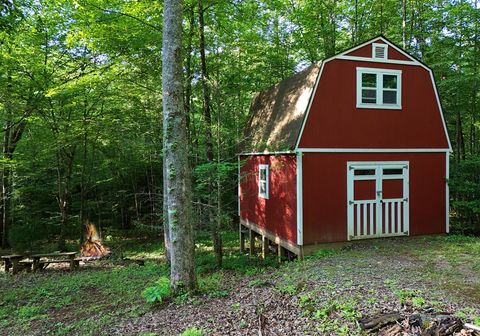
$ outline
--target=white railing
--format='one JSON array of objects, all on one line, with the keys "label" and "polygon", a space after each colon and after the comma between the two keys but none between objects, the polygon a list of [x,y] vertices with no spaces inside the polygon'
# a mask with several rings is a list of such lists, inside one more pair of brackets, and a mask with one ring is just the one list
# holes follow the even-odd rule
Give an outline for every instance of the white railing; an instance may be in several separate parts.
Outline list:
[{"label": "white railing", "polygon": [[408,235],[408,230],[407,199],[386,199],[381,201],[375,200],[359,200],[353,201],[353,218],[354,222],[352,235],[349,239],[360,239],[382,237]]}]

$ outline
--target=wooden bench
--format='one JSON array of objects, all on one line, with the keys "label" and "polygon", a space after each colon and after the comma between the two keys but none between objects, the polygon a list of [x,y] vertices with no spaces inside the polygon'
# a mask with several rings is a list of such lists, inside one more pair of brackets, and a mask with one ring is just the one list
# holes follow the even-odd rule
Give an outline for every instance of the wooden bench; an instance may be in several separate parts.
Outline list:
[{"label": "wooden bench", "polygon": [[76,258],[76,252],[64,252],[62,253],[57,253],[39,254],[31,255],[33,270],[34,272],[45,268],[50,264],[57,263],[68,263],[71,271],[79,267],[80,258]]},{"label": "wooden bench", "polygon": [[4,262],[4,264],[5,272],[9,272],[10,269],[12,269],[12,274],[15,274],[23,268],[23,265],[19,262],[24,258],[23,255],[7,255],[5,256],[1,256],[1,258]]}]

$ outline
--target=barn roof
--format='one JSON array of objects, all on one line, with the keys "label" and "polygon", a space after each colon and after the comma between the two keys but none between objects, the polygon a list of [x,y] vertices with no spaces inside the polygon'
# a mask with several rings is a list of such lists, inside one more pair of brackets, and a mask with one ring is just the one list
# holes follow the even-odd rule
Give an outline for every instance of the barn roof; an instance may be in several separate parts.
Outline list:
[{"label": "barn roof", "polygon": [[246,126],[244,134],[245,137],[242,152],[253,152],[289,150],[294,149],[299,135],[320,67],[320,64],[313,64],[304,70],[290,77],[283,80],[275,85],[256,94],[252,102],[250,110],[250,118]]}]

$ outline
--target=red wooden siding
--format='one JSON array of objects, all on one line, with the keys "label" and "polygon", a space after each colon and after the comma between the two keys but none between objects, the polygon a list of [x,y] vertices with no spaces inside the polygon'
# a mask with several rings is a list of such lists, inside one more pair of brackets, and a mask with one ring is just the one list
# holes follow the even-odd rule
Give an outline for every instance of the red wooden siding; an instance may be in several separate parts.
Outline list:
[{"label": "red wooden siding", "polygon": [[[278,236],[295,244],[297,243],[297,231],[296,220],[297,216],[296,203],[296,155],[271,156],[265,155],[259,155],[257,156],[241,156],[241,160],[245,161],[241,169],[240,199],[241,215],[241,219],[248,220]],[[260,198],[258,195],[258,164],[269,164],[270,177],[269,182],[269,199]]]},{"label": "red wooden siding", "polygon": [[[410,197],[409,201],[410,213],[410,235],[444,233],[446,224],[445,193],[445,153],[377,153],[373,154],[357,153],[304,153],[303,158],[303,221],[304,243],[306,245],[315,243],[343,241],[347,241],[347,178],[346,173],[348,161],[409,161],[409,177]],[[386,193],[394,195],[399,192],[395,181],[387,181]],[[368,182],[360,193],[364,197],[369,197]]]},{"label": "red wooden siding", "polygon": [[[403,65],[366,62],[358,62],[346,60],[332,60],[325,64],[299,145],[300,148],[427,148],[448,148],[448,144],[445,134],[432,82],[428,71],[422,67]],[[356,109],[356,67],[364,67],[394,69],[402,69],[402,110],[367,109]]]},{"label": "red wooden siding", "polygon": [[[346,54],[348,56],[366,57],[371,58],[372,56],[372,44],[371,45],[370,43],[365,46],[353,51]],[[411,61],[411,59],[402,54],[392,47],[388,45],[388,59],[398,60]],[[373,43],[375,43],[386,44],[382,40],[378,40],[374,42]]]}]

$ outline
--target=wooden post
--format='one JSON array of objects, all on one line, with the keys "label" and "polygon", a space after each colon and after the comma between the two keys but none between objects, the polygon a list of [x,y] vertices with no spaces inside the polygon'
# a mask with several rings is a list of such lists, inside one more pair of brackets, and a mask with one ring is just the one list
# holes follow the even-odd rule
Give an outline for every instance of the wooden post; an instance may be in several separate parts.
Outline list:
[{"label": "wooden post", "polygon": [[240,240],[240,252],[243,253],[245,252],[245,233],[241,224],[240,224],[239,228],[240,228],[239,232]]},{"label": "wooden post", "polygon": [[278,247],[277,252],[278,250],[278,261],[281,262],[285,255],[285,251],[283,247],[282,247],[279,242],[277,246]]},{"label": "wooden post", "polygon": [[269,248],[269,240],[266,236],[262,236],[262,259],[265,260],[267,256]]},{"label": "wooden post", "polygon": [[11,259],[12,267],[12,274],[17,274],[20,269],[20,265],[19,263],[20,259],[18,258],[13,258]]},{"label": "wooden post", "polygon": [[76,267],[75,254],[71,255],[69,255],[69,261],[70,259],[69,268],[71,271],[75,270]]},{"label": "wooden post", "polygon": [[32,268],[33,272],[35,272],[40,269],[40,257],[33,257],[33,261]]},{"label": "wooden post", "polygon": [[249,255],[252,256],[254,255],[255,249],[255,232],[253,230],[249,229]]},{"label": "wooden post", "polygon": [[5,273],[9,272],[9,270],[12,266],[12,264],[10,260],[10,259],[5,258],[4,260],[5,264],[4,266],[5,268]]}]

